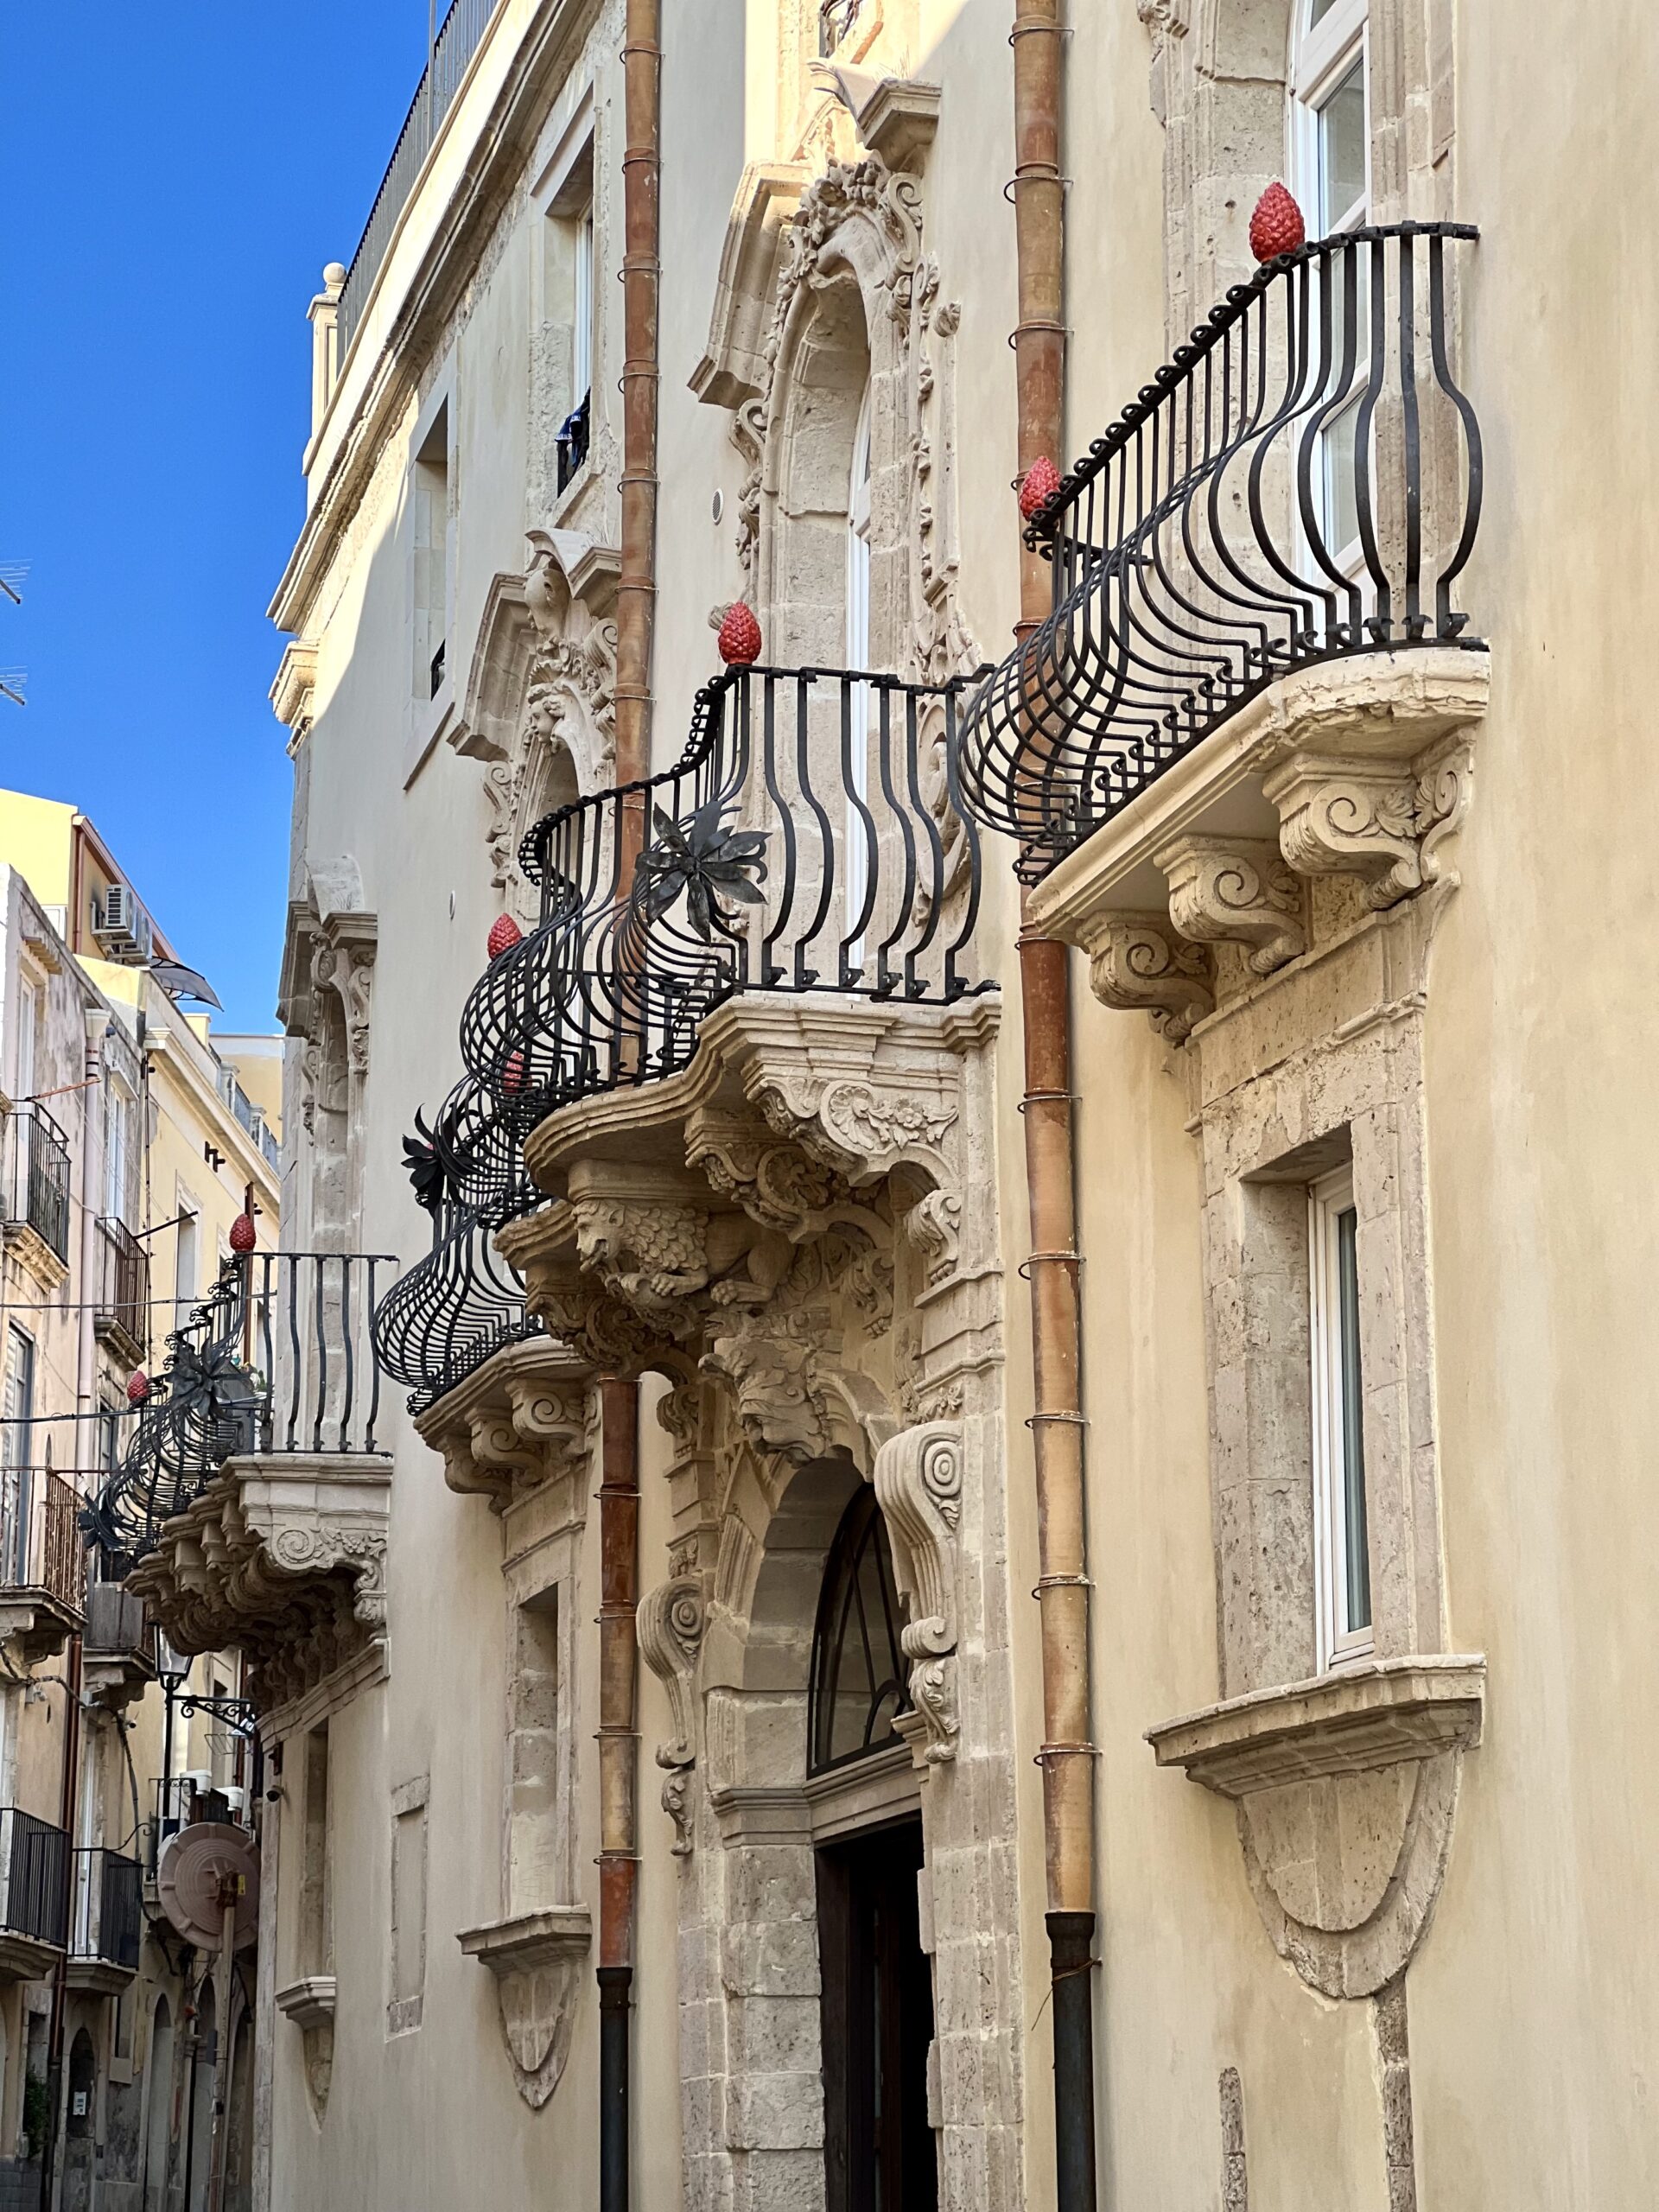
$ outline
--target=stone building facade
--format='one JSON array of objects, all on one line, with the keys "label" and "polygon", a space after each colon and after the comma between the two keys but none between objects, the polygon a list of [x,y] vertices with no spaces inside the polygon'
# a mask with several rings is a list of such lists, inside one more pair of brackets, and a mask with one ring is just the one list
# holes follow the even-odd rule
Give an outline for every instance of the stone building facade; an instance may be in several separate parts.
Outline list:
[{"label": "stone building facade", "polygon": [[[289,1031],[287,1233],[299,1248],[401,1254],[378,1341],[412,1401],[386,1411],[378,1457],[231,1471],[213,1540],[149,1570],[162,1605],[251,1622],[276,1797],[264,1823],[256,2202],[275,2207],[601,2201],[601,1973],[618,1739],[645,1748],[632,1828],[632,2202],[734,2212],[896,2202],[966,2211],[1058,2201],[1044,1768],[1087,1755],[1093,1779],[1092,2134],[1102,2200],[1141,2208],[1643,2202],[1659,2163],[1638,2075],[1653,2024],[1641,1758],[1644,1206],[1629,1195],[1655,1041],[1632,953],[1581,885],[1633,886],[1653,804],[1626,632],[1654,437],[1626,370],[1656,316],[1617,181],[1653,33],[1589,40],[1555,8],[1520,31],[1484,0],[1105,0],[1071,10],[1064,45],[1065,449],[1024,515],[1061,589],[1022,647],[1015,372],[1015,46],[1052,20],[1039,0],[889,0],[664,10],[651,814],[615,791],[626,646],[625,10],[620,0],[504,0],[451,18],[443,111],[400,211],[319,294],[307,519],[275,603],[296,792],[283,1010]],[[1090,1741],[1046,1739],[1027,1273],[1074,1255],[1033,1249],[1021,1125],[1020,929],[1068,943],[1086,1503]],[[637,1611],[612,1580],[617,1388],[639,1393]],[[1282,180],[1325,248],[1258,264],[1251,213]],[[760,626],[760,666],[720,676],[715,632],[740,600]],[[642,1669],[620,1724],[608,1656],[628,1612]]]}]

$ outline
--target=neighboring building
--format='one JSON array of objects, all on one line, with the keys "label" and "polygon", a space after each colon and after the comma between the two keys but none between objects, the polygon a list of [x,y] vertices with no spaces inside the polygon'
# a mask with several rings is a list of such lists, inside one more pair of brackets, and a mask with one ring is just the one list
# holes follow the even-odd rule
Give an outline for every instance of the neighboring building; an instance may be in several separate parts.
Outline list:
[{"label": "neighboring building", "polygon": [[[276,1243],[279,1103],[271,1081],[274,1039],[245,1038],[219,1051],[206,1017],[186,1014],[162,982],[175,957],[88,822],[68,806],[0,791],[0,883],[4,918],[0,1069],[4,1091],[4,1421],[0,1441],[0,2204],[34,2205],[48,2171],[64,2212],[137,2212],[204,2204],[212,2131],[213,1994],[203,1952],[181,1942],[162,1918],[155,1876],[166,1836],[205,1813],[251,1827],[255,1753],[239,1705],[241,1661],[233,1649],[179,1660],[163,1649],[140,1600],[88,1560],[80,1521],[130,1451],[143,1418],[129,1388],[168,1359],[168,1338],[207,1296],[251,1192],[259,1245]],[[230,2206],[249,2202],[252,2011],[242,2005],[232,2024]],[[187,1711],[192,1691],[216,1703]]]},{"label": "neighboring building", "polygon": [[[1116,2208],[1638,2206],[1659,2189],[1649,1762],[1653,1214],[1638,1192],[1656,1057],[1642,934],[1620,926],[1656,841],[1641,605],[1656,454],[1643,377],[1659,316],[1630,175],[1659,28],[1459,0],[1091,0],[1060,33],[1055,0],[719,0],[659,10],[648,0],[467,0],[452,10],[359,250],[316,299],[307,516],[275,605],[296,795],[284,975],[286,1243],[336,1265],[303,1379],[327,1433],[201,1460],[156,1491],[170,1518],[123,1522],[168,1633],[242,1644],[278,1796],[264,1821],[255,2204],[436,2212],[466,2202],[823,2212]],[[404,1256],[377,1331],[391,1385],[366,1419],[356,1323],[374,1251]],[[1323,245],[1302,252],[1292,210],[1257,202],[1287,176]]]}]

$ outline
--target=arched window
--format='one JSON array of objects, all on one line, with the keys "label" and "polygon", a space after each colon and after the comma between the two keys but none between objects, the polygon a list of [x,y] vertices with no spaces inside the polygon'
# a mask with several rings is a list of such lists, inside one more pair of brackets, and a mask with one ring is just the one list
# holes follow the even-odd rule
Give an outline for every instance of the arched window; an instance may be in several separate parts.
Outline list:
[{"label": "arched window", "polygon": [[873,1490],[862,1484],[842,1517],[828,1555],[814,1635],[809,1688],[808,1771],[813,1775],[886,1748],[897,1739],[893,1723],[895,1713],[908,1709],[905,1661],[899,1647],[900,1611],[886,1528]]}]

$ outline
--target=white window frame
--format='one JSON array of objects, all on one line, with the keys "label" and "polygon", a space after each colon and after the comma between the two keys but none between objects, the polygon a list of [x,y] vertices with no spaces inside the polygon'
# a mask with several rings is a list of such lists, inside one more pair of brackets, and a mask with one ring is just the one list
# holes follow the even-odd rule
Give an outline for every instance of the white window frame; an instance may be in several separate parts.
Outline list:
[{"label": "white window frame", "polygon": [[1341,1277],[1341,1219],[1345,1213],[1356,1213],[1352,1166],[1344,1166],[1309,1186],[1311,1404],[1318,1666],[1321,1672],[1369,1658],[1376,1649],[1369,1556],[1366,1562],[1364,1620],[1352,1618],[1349,1590],[1350,1505],[1356,1471],[1351,1468],[1347,1446],[1351,1416],[1360,1442],[1357,1487],[1367,1533],[1371,1519],[1365,1488],[1363,1370],[1359,1376],[1358,1404],[1350,1407],[1344,1348],[1351,1340],[1358,1367],[1361,1296],[1357,1287],[1351,1338],[1345,1337]]},{"label": "white window frame", "polygon": [[117,1075],[108,1077],[105,1090],[104,1184],[104,1217],[130,1227],[126,1216],[129,1198],[128,1173],[130,1163],[130,1116],[136,1103],[127,1084]]},{"label": "white window frame", "polygon": [[[845,650],[847,668],[855,671],[868,670],[871,663],[871,556],[873,387],[867,382],[855,429],[849,471],[846,565]],[[849,929],[861,908],[868,891],[866,828],[855,799],[868,800],[869,779],[868,760],[871,709],[868,686],[852,686],[849,701],[849,742],[852,788],[846,807],[846,924]],[[851,968],[861,966],[865,946],[861,937],[848,945],[847,958]]]},{"label": "white window frame", "polygon": [[584,397],[591,399],[594,370],[594,215],[591,198],[576,217],[575,226],[572,315],[572,410],[580,407]]},{"label": "white window frame", "polygon": [[22,1104],[33,1095],[35,1081],[40,996],[35,983],[21,976],[17,985],[18,1031],[15,1058],[14,1103]]}]

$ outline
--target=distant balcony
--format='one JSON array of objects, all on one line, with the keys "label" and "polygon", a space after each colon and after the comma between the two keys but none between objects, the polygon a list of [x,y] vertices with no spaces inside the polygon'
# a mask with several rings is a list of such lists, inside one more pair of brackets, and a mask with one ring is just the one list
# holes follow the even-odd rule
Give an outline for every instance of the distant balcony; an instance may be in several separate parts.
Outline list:
[{"label": "distant balcony", "polygon": [[15,1640],[27,1657],[34,1662],[57,1655],[81,1624],[86,1591],[86,1557],[78,1524],[82,1501],[73,1485],[51,1470],[11,1466],[0,1469],[0,1639]]},{"label": "distant balcony", "polygon": [[73,1899],[66,1974],[70,1988],[112,1995],[119,1993],[134,1979],[140,1960],[144,1929],[143,1894],[144,1871],[142,1861],[105,1848],[77,1848],[73,1853]]},{"label": "distant balcony", "polygon": [[51,1971],[64,1948],[68,1910],[69,1840],[61,1828],[15,1807],[0,1808],[0,1978],[21,1980],[39,1979]]},{"label": "distant balcony", "polygon": [[6,1131],[5,1224],[8,1238],[15,1240],[35,1273],[54,1287],[63,1280],[68,1260],[71,1206],[71,1158],[67,1136],[50,1113],[36,1103],[18,1106]]},{"label": "distant balcony", "polygon": [[82,1685],[85,1696],[111,1710],[120,1711],[156,1679],[156,1631],[140,1598],[118,1581],[92,1581],[86,1588],[82,1646]]},{"label": "distant balcony", "polygon": [[[1128,809],[1147,806],[1150,789],[1294,672],[1332,664],[1316,703],[1319,745],[1362,752],[1369,690],[1390,658],[1484,654],[1454,595],[1475,543],[1481,505],[1482,448],[1475,411],[1454,380],[1454,256],[1478,234],[1466,226],[1405,224],[1334,237],[1273,261],[1235,289],[1113,422],[1033,519],[1026,538],[1052,565],[1053,613],[995,671],[963,719],[958,770],[967,804],[980,821],[1019,840],[1020,875],[1035,883]],[[1289,747],[1265,699],[1247,767],[1268,766]]]},{"label": "distant balcony", "polygon": [[137,1367],[147,1355],[149,1342],[149,1263],[147,1247],[118,1219],[105,1217],[99,1221],[97,1249],[99,1271],[93,1327],[99,1341],[129,1367]]},{"label": "distant balcony", "polygon": [[938,686],[859,671],[731,668],[698,695],[690,742],[673,769],[570,804],[534,826],[520,850],[520,868],[542,892],[539,924],[494,958],[469,998],[461,1023],[464,1078],[433,1121],[404,1142],[412,1181],[435,1223],[431,1255],[405,1274],[378,1311],[375,1339],[385,1373],[412,1386],[416,1408],[428,1408],[501,1349],[536,1333],[516,1273],[497,1255],[495,1233],[543,1200],[524,1166],[525,1142],[541,1122],[582,1103],[654,1085],[691,1068],[716,1010],[763,1001],[867,1012],[869,1035],[891,1027],[897,1009],[944,1010],[992,987],[973,958],[980,894],[980,846],[954,783],[955,723],[969,678]]},{"label": "distant balcony", "polygon": [[258,1252],[227,1261],[210,1296],[172,1339],[166,1370],[156,1380],[123,1464],[83,1513],[81,1527],[104,1554],[105,1577],[143,1602],[174,1645],[187,1654],[236,1644],[273,1680],[346,1656],[384,1626],[385,1522],[391,1462],[377,1427],[383,1406],[369,1324],[378,1291],[395,1264],[379,1255]]}]

